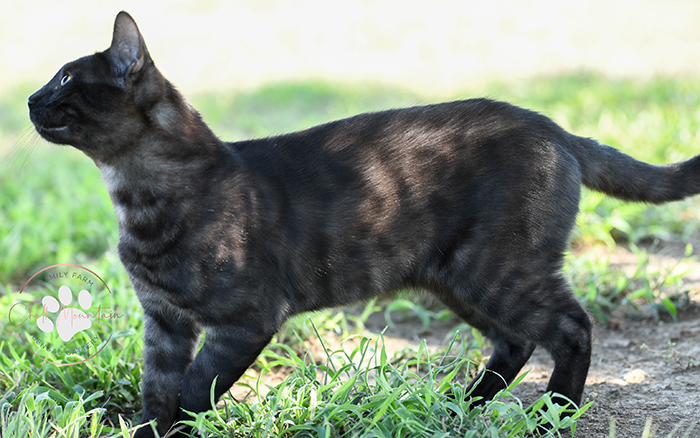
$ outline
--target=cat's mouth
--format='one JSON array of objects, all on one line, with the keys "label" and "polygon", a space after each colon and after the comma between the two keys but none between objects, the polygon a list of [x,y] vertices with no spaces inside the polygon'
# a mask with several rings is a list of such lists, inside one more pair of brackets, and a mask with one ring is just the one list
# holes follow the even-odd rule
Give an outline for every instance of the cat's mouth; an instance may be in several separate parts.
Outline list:
[{"label": "cat's mouth", "polygon": [[65,135],[69,129],[68,125],[55,126],[51,126],[35,125],[37,131],[41,137],[53,143],[62,144],[66,144]]},{"label": "cat's mouth", "polygon": [[30,111],[30,119],[34,125],[38,133],[42,135],[47,134],[58,134],[68,130],[68,124],[52,123],[46,124],[41,121],[34,113]]},{"label": "cat's mouth", "polygon": [[51,133],[61,132],[64,131],[68,129],[68,125],[62,125],[64,126],[52,127],[48,127],[42,126],[38,129],[41,131]]}]

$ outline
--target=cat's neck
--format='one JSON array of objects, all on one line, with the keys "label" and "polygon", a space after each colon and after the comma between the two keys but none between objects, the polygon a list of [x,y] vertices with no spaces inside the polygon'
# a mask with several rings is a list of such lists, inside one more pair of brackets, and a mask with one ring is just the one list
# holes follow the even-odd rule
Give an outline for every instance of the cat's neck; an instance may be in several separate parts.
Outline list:
[{"label": "cat's neck", "polygon": [[159,88],[159,97],[147,111],[148,116],[152,123],[153,133],[162,135],[164,137],[175,140],[180,143],[191,144],[197,147],[220,146],[220,141],[202,119],[200,115],[168,81],[163,78]]},{"label": "cat's neck", "polygon": [[101,172],[117,215],[122,235],[130,235],[138,240],[141,235],[151,245],[154,240],[168,240],[169,230],[182,228],[181,223],[196,214],[202,199],[206,197],[212,186],[206,178],[218,173],[224,165],[230,173],[234,171],[234,162],[226,148],[205,123],[197,111],[192,108],[169,82],[163,80],[154,92],[155,99],[140,99],[151,104],[138,108],[145,116],[143,129],[132,133],[108,160],[94,160]]},{"label": "cat's neck", "polygon": [[144,219],[157,217],[161,215],[167,204],[172,204],[175,198],[179,198],[183,191],[188,189],[188,176],[184,175],[168,174],[166,167],[172,167],[164,163],[155,163],[144,160],[134,157],[130,157],[108,164],[100,164],[99,167],[117,215],[120,227],[127,226],[134,223],[134,219],[140,216]]},{"label": "cat's neck", "polygon": [[[230,165],[224,158],[224,145],[214,135],[195,112],[187,125],[178,125],[179,134],[173,135],[173,129],[152,129],[127,148],[126,152],[106,162],[95,161],[101,172],[117,214],[121,226],[127,226],[139,221],[140,226],[146,226],[146,219],[153,218],[152,224],[156,226],[156,218],[166,214],[172,217],[179,210],[184,213],[191,201],[205,195],[201,192],[207,189],[208,185],[203,181],[204,175],[209,175],[226,161]],[[175,116],[163,113],[156,117],[164,117],[161,123],[171,123]],[[182,113],[177,117],[184,117]]]}]

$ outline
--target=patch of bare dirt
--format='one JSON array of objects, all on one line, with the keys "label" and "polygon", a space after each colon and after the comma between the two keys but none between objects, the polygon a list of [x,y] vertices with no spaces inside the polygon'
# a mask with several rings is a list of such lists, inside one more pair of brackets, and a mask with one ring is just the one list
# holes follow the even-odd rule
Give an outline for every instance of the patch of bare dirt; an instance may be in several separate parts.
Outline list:
[{"label": "patch of bare dirt", "polygon": [[[682,420],[685,424],[675,436],[679,436],[693,424],[697,424],[700,399],[700,319],[697,305],[681,313],[676,321],[632,320],[616,320],[612,323],[598,323],[594,328],[594,339],[592,361],[584,397],[595,402],[578,423],[576,436],[587,437],[608,437],[611,419],[615,420],[616,437],[641,437],[646,423],[650,419],[657,432],[655,436],[667,436]],[[538,348],[524,369],[530,369],[530,373],[514,393],[525,401],[532,401],[543,393],[552,370],[553,364],[547,353]],[[700,425],[696,425],[696,436],[700,433]]]}]

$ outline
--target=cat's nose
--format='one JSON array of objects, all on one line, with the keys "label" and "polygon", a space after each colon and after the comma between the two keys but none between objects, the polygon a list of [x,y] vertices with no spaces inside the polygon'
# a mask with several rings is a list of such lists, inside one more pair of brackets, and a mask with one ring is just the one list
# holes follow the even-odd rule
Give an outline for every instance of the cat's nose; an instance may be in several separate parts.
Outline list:
[{"label": "cat's nose", "polygon": [[31,109],[34,104],[38,101],[38,98],[39,92],[35,92],[35,93],[31,95],[28,99],[27,104],[28,102],[28,107]]}]

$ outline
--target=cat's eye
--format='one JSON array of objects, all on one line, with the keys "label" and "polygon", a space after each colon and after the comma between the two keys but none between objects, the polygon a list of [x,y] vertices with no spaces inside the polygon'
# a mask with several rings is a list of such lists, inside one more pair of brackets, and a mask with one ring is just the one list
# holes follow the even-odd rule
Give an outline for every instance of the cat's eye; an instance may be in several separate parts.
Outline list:
[{"label": "cat's eye", "polygon": [[69,74],[67,74],[63,76],[60,82],[60,85],[63,86],[71,80],[71,75]]}]

